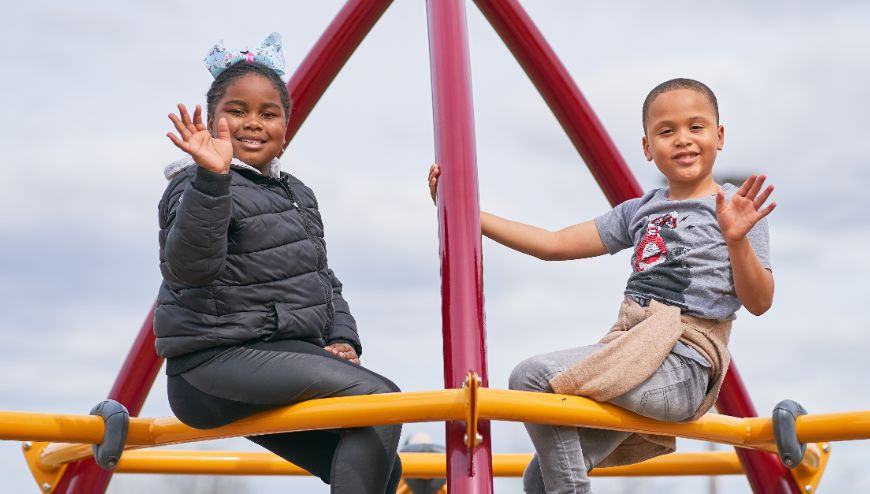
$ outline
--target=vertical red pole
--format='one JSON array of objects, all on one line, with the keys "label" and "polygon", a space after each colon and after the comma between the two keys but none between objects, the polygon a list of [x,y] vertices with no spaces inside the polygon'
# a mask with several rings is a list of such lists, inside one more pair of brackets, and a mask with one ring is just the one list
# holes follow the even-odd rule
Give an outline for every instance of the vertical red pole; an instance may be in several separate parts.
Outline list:
[{"label": "vertical red pole", "polygon": [[[442,168],[438,192],[438,207],[442,284],[442,309],[445,388],[460,388],[468,371],[476,371],[481,378],[483,387],[488,385],[485,349],[482,279],[482,264],[477,175],[470,70],[464,5],[462,0],[429,0],[427,4],[433,95],[435,142],[435,158]],[[469,454],[464,438],[466,428],[462,423],[448,422],[446,428],[447,467],[448,491],[457,494],[492,493],[492,468],[489,421],[481,421],[478,429],[484,439]]]},{"label": "vertical red pole", "polygon": [[332,21],[290,79],[287,84],[293,104],[290,120],[286,134],[286,142],[290,142],[322,95],[355,50],[392,2],[391,0],[349,0]]},{"label": "vertical red pole", "polygon": [[[131,416],[138,416],[162,364],[163,360],[156,355],[154,344],[153,321],[154,307],[152,307],[141,328],[109,393],[108,398],[115,400],[124,405]],[[104,470],[97,466],[93,459],[89,458],[70,464],[54,490],[55,494],[100,494],[105,492],[112,477],[112,472]]]},{"label": "vertical red pole", "polygon": [[[540,32],[516,0],[474,0],[477,5],[508,47],[542,95],[595,177],[611,204],[615,205],[642,194],[642,190],[591,108],[570,76]],[[753,491],[757,494],[799,494],[799,490],[790,472],[773,455],[736,448]],[[739,417],[757,416],[755,410],[733,360],[716,405],[721,413]]]}]

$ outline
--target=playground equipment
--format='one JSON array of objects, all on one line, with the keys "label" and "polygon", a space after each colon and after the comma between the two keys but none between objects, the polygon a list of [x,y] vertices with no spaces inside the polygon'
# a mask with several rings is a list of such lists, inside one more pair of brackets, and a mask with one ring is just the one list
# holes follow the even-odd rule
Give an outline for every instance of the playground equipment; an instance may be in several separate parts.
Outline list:
[{"label": "playground equipment", "polygon": [[[755,494],[793,494],[815,492],[830,455],[829,441],[870,438],[870,412],[807,415],[798,404],[786,401],[777,406],[773,418],[758,418],[733,361],[717,403],[718,412],[691,423],[661,423],[579,397],[492,389],[488,387],[483,323],[480,225],[467,38],[463,0],[427,0],[437,162],[442,166],[438,206],[442,275],[442,306],[445,382],[444,390],[315,400],[253,416],[221,428],[205,431],[188,428],[174,418],[137,418],[162,362],[154,353],[153,311],[148,315],[107,398],[89,415],[61,415],[0,411],[0,439],[24,441],[23,450],[39,491],[62,494],[105,492],[113,472],[200,473],[235,475],[304,473],[269,453],[247,453],[151,450],[147,447],[227,437],[299,430],[428,421],[446,422],[446,453],[403,453],[406,477],[445,477],[451,493],[491,493],[493,475],[520,475],[530,455],[492,455],[489,421],[506,420],[617,429],[701,439],[736,446],[736,451],[669,455],[628,467],[595,470],[592,475],[692,475],[745,474]],[[516,0],[474,0],[545,99],[612,204],[640,195],[642,191],[576,85],[528,16]],[[348,58],[391,3],[385,0],[348,0],[287,84],[295,105],[287,133],[289,142]]]}]

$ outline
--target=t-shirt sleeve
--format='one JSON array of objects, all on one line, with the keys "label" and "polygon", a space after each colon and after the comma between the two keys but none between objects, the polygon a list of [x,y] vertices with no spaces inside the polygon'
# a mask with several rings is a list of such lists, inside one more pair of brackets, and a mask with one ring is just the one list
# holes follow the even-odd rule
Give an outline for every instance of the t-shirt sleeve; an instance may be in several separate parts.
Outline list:
[{"label": "t-shirt sleeve", "polygon": [[767,269],[771,269],[769,242],[769,232],[767,218],[763,218],[748,232],[747,237],[762,266]]},{"label": "t-shirt sleeve", "polygon": [[630,229],[631,219],[634,214],[637,210],[639,203],[639,199],[635,198],[624,202],[618,205],[611,210],[594,219],[600,237],[609,254],[614,254],[633,245],[633,240]]}]

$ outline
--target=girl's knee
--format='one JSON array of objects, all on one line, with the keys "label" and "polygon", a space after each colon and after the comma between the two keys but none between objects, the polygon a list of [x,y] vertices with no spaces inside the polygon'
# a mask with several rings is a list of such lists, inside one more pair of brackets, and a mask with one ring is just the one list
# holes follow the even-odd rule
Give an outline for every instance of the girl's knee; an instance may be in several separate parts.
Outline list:
[{"label": "girl's knee", "polygon": [[513,370],[509,378],[509,389],[513,390],[530,391],[541,391],[548,392],[552,391],[548,381],[549,377],[555,372],[548,360],[539,356],[535,356],[527,359],[519,363]]}]

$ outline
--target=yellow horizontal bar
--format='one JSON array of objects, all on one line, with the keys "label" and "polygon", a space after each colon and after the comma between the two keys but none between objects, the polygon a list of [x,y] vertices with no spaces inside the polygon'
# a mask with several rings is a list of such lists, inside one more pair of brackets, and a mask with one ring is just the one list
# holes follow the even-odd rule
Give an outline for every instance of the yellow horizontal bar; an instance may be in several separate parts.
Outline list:
[{"label": "yellow horizontal bar", "polygon": [[104,423],[101,417],[86,415],[70,415],[5,411],[0,411],[0,439],[5,440],[38,441],[54,441],[61,440],[70,442],[101,443],[104,432]]},{"label": "yellow horizontal bar", "polygon": [[[122,473],[237,475],[309,475],[306,471],[271,453],[265,452],[158,450],[147,449],[125,452],[115,471]],[[639,464],[621,467],[593,469],[592,476],[650,476],[725,475],[743,473],[735,452],[725,452],[681,453],[662,456]],[[404,478],[443,478],[446,474],[446,462],[444,453],[401,453]],[[493,454],[493,475],[499,477],[520,477],[531,458],[531,454]]]},{"label": "yellow horizontal bar", "polygon": [[[451,420],[460,421],[464,418],[465,404],[464,391],[460,389],[434,391],[394,393],[312,400],[248,417],[222,427],[207,430],[195,429],[184,425],[175,417],[130,419],[127,442],[129,448],[164,445],[206,440],[292,431],[357,427],[378,424],[394,424]],[[90,445],[55,443],[47,446],[41,455],[43,465],[54,466],[91,456]]]},{"label": "yellow horizontal bar", "polygon": [[[128,448],[164,445],[213,439],[290,431],[448,420],[464,421],[466,409],[465,396],[462,389],[397,393],[313,400],[246,418],[226,426],[209,430],[198,430],[186,426],[173,417],[157,418],[131,418],[128,437]],[[478,411],[480,420],[503,420],[580,426],[676,436],[717,442],[747,448],[775,451],[771,418],[740,418],[710,413],[695,422],[683,423],[661,422],[639,416],[612,405],[574,396],[480,388],[478,392]],[[88,444],[50,443],[42,453],[42,464],[50,467],[87,457],[92,453],[89,444],[102,442],[102,422],[99,417],[0,412],[0,439],[63,440]],[[797,423],[798,438],[803,442],[857,439],[870,439],[870,411],[798,417]]]}]

